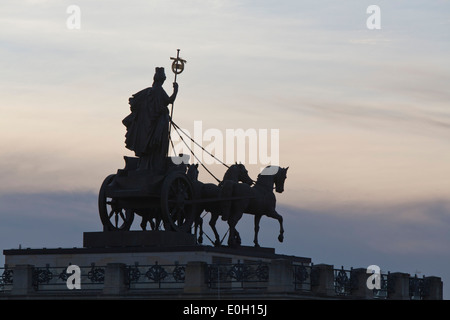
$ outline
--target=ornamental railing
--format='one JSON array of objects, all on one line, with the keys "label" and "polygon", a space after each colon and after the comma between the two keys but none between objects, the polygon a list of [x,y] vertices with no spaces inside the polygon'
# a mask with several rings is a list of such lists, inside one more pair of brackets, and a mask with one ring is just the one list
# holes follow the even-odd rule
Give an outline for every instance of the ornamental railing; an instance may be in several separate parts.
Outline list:
[{"label": "ornamental railing", "polygon": [[395,286],[394,280],[389,271],[386,275],[386,273],[380,273],[380,289],[373,289],[373,298],[376,299],[387,299],[389,298],[390,294],[394,293],[394,284]]},{"label": "ornamental railing", "polygon": [[319,271],[313,264],[307,265],[299,264],[301,265],[293,265],[294,279],[294,286],[295,290],[300,291],[310,292],[314,286],[318,286],[319,276]]},{"label": "ornamental railing", "polygon": [[334,282],[335,294],[339,296],[347,296],[351,295],[354,289],[358,288],[358,281],[352,268],[346,271],[342,265],[341,269],[334,269]]},{"label": "ornamental railing", "polygon": [[242,263],[239,261],[235,264],[208,264],[207,269],[206,280],[209,288],[214,289],[260,289],[267,288],[269,277],[269,264],[261,262],[253,263]]},{"label": "ornamental railing", "polygon": [[[52,267],[47,265],[44,267],[34,267],[32,277],[32,286],[37,291],[68,291],[67,281],[72,274],[67,272],[67,267]],[[102,290],[105,277],[105,271],[106,267],[102,266],[96,266],[95,264],[91,264],[91,266],[80,266],[80,277],[81,289],[86,290]]]},{"label": "ornamental railing", "polygon": [[12,290],[14,269],[8,268],[8,265],[4,265],[4,267],[0,267],[0,292],[8,292]]},{"label": "ornamental railing", "polygon": [[411,300],[422,300],[428,296],[430,291],[429,288],[429,283],[425,277],[424,275],[423,278],[418,278],[417,274],[415,274],[415,276],[409,278],[409,296]]},{"label": "ornamental railing", "polygon": [[137,264],[126,267],[126,283],[129,289],[137,289],[135,290],[144,289],[146,290],[151,289],[183,289],[185,280],[186,265],[182,264],[166,265],[160,265],[156,261],[154,265],[141,265]]},{"label": "ornamental railing", "polygon": [[[430,299],[442,300],[442,280],[438,277],[425,277],[421,278],[404,273],[380,273],[378,278],[369,273],[365,268],[351,269],[336,269],[331,265],[317,265],[278,260],[269,262],[247,262],[208,264],[204,262],[191,262],[184,264],[161,265],[157,262],[151,265],[112,263],[105,266],[75,266],[53,267],[49,265],[37,267],[31,265],[5,266],[0,269],[0,299],[18,296],[42,294],[49,298],[51,292],[58,295],[83,295],[87,290],[92,292],[87,295],[114,295],[138,293],[159,295],[160,289],[176,289],[175,294],[200,292],[207,297],[220,294],[232,290],[244,290],[240,293],[262,294],[283,292],[325,297],[349,299],[410,299],[415,300]],[[369,284],[377,284],[375,289]]]}]

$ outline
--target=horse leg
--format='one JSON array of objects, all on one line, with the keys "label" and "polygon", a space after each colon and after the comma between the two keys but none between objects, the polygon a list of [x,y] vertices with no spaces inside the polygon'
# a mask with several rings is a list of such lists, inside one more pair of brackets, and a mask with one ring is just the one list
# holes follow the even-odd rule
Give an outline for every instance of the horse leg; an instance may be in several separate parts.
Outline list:
[{"label": "horse leg", "polygon": [[198,230],[199,226],[199,222],[198,218],[195,218],[194,221],[194,234],[197,239]]},{"label": "horse leg", "polygon": [[235,242],[236,246],[240,246],[241,244],[241,238],[239,233],[235,227],[234,231],[235,229]]},{"label": "horse leg", "polygon": [[203,219],[199,216],[198,215],[195,219],[195,224],[194,233],[198,243],[203,243],[203,228],[202,230]]},{"label": "horse leg", "polygon": [[154,219],[155,218],[151,218],[150,220],[149,218],[149,222],[150,224],[151,230],[156,230],[156,223]]},{"label": "horse leg", "polygon": [[229,232],[228,245],[231,247],[237,247],[241,245],[241,239],[239,233],[236,228],[238,221],[242,218],[243,212],[237,211],[235,212],[231,212],[229,219],[228,218]]},{"label": "horse leg", "polygon": [[211,218],[209,222],[209,224],[214,233],[216,239],[214,243],[215,246],[220,246],[221,244],[220,239],[220,235],[219,235],[215,226],[217,221],[219,217],[219,215],[212,212],[211,213]]},{"label": "horse leg", "polygon": [[146,213],[142,213],[141,215],[142,219],[140,225],[141,229],[144,231],[146,230],[147,220],[147,215]]},{"label": "horse leg", "polygon": [[203,242],[203,220],[200,216],[198,219],[199,219],[199,234],[198,241],[201,245]]},{"label": "horse leg", "polygon": [[281,215],[276,212],[276,210],[274,210],[269,214],[267,216],[275,219],[278,220],[278,221],[280,225],[280,233],[278,237],[279,242],[283,242],[284,238],[283,218]]},{"label": "horse leg", "polygon": [[260,227],[260,221],[262,216],[260,215],[255,215],[254,220],[254,232],[255,230],[254,239],[254,246],[256,247],[260,247],[260,246],[258,242],[258,235]]},{"label": "horse leg", "polygon": [[241,244],[241,240],[240,235],[235,226],[234,224],[234,226],[230,226],[229,231],[228,246],[231,247],[235,248],[240,246]]},{"label": "horse leg", "polygon": [[228,245],[230,247],[234,247],[235,245],[235,238],[234,240],[235,234],[235,230],[234,225],[233,227],[231,223],[229,223],[229,228]]},{"label": "horse leg", "polygon": [[161,228],[161,224],[162,218],[156,217],[155,220],[155,230],[160,230]]},{"label": "horse leg", "polygon": [[140,225],[142,230],[145,231],[146,229],[146,222],[144,218],[142,218],[142,221]]},{"label": "horse leg", "polygon": [[163,221],[162,214],[160,210],[156,210],[154,214],[155,216],[155,226],[156,230],[161,230],[161,225]]}]

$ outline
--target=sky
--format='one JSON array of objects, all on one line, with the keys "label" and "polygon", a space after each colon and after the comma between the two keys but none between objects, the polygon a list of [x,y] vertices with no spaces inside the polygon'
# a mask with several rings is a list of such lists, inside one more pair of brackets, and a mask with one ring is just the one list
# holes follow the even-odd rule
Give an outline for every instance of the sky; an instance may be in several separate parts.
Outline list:
[{"label": "sky", "polygon": [[[178,76],[179,92],[174,107],[174,122],[193,133],[195,121],[201,121],[204,130],[253,129],[279,130],[279,164],[289,168],[284,192],[276,195],[278,212],[283,215],[286,231],[284,244],[277,243],[278,224],[268,218],[262,220],[260,245],[276,248],[279,253],[311,257],[314,263],[325,263],[348,267],[364,267],[375,264],[385,270],[443,277],[445,298],[450,298],[450,251],[450,89],[450,24],[448,0],[305,1],[239,0],[107,1],[5,0],[0,3],[0,243],[2,249],[22,247],[81,247],[82,232],[102,230],[96,204],[99,188],[104,178],[124,166],[123,156],[134,155],[124,145],[125,128],[120,121],[129,114],[128,97],[151,85],[155,67],[166,67],[167,80],[163,88],[171,94],[173,77],[169,67],[177,49],[187,62],[184,72]],[[365,10],[374,3],[380,7],[380,29],[369,29],[366,23],[371,15]],[[67,10],[73,4],[80,9],[80,29],[68,28],[67,21],[72,16]],[[260,164],[245,164],[254,179],[261,170]],[[209,165],[209,169],[220,177],[225,173],[223,165]],[[246,216],[239,228],[253,230],[252,219]],[[205,170],[200,170],[200,181],[215,182]]]}]

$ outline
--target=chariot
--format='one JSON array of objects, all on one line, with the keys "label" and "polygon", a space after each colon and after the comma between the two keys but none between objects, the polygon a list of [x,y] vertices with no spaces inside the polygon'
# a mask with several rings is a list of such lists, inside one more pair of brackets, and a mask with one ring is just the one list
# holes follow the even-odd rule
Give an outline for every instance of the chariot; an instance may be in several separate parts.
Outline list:
[{"label": "chariot", "polygon": [[125,169],[119,169],[116,174],[109,175],[104,181],[100,189],[98,202],[100,218],[105,231],[129,231],[136,213],[142,216],[150,216],[163,222],[165,230],[178,231],[189,231],[195,219],[193,208],[194,192],[192,184],[186,176],[187,164],[171,157],[167,157],[166,168],[164,172],[157,174],[147,170],[138,170],[138,164],[139,158],[125,157]]},{"label": "chariot", "polygon": [[[152,229],[179,232],[191,232],[194,224],[203,234],[201,213],[206,212],[212,213],[210,223],[215,235],[215,241],[210,240],[216,245],[222,245],[214,225],[220,215],[228,223],[229,229],[228,245],[240,245],[240,238],[235,226],[244,213],[255,215],[255,233],[254,244],[258,247],[259,220],[263,214],[280,222],[279,240],[283,241],[282,217],[276,212],[274,190],[280,193],[284,190],[287,168],[269,166],[260,173],[256,182],[248,176],[247,169],[241,164],[227,165],[197,143],[172,121],[175,91],[173,97],[166,97],[167,103],[172,103],[172,110],[169,117],[161,116],[162,122],[153,124],[164,132],[166,127],[160,125],[169,121],[168,135],[162,135],[161,144],[170,140],[175,155],[175,149],[170,134],[173,127],[192,154],[204,169],[214,177],[218,183],[204,183],[198,180],[198,164],[189,164],[189,155],[170,156],[159,153],[162,157],[157,166],[144,166],[145,162],[142,157],[125,157],[125,167],[106,177],[101,186],[98,199],[99,213],[104,231],[129,231],[136,214],[142,217],[141,228],[145,231],[148,222]],[[222,180],[217,179],[208,168],[204,166],[192,150],[181,136],[184,135],[212,157],[228,168]],[[136,94],[144,98],[143,106],[139,107],[130,102],[132,114],[125,119],[132,121],[135,114],[148,107],[145,100],[153,92],[151,87]],[[171,68],[175,74],[174,90],[176,82],[176,75],[183,71],[185,61],[177,55]],[[124,122],[128,131],[132,130],[132,126]],[[151,110],[160,108],[158,104]],[[139,99],[134,94],[133,99]],[[161,81],[165,81],[165,74]],[[159,101],[155,97],[152,101]]]}]

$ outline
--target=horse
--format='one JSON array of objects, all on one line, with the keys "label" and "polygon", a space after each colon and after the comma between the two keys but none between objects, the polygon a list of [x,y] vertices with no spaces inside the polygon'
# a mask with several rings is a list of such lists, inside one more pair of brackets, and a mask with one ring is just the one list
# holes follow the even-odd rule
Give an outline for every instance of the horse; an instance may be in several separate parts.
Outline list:
[{"label": "horse", "polygon": [[233,190],[233,196],[241,199],[232,200],[228,209],[229,213],[228,224],[230,229],[229,233],[228,244],[232,248],[240,245],[240,238],[236,228],[237,223],[242,217],[244,213],[254,215],[254,219],[255,223],[254,228],[254,243],[255,247],[259,247],[258,237],[260,220],[263,215],[276,219],[280,225],[280,233],[277,239],[282,243],[284,239],[283,218],[275,209],[276,205],[276,198],[273,189],[275,183],[275,192],[282,193],[284,190],[284,183],[287,177],[287,171],[289,167],[285,168],[274,166],[268,166],[259,174],[256,183],[252,186],[244,184],[235,184]]},{"label": "horse", "polygon": [[[222,181],[217,185],[210,183],[205,183],[198,181],[198,164],[188,166],[187,177],[191,180],[194,190],[195,198],[205,200],[195,204],[193,209],[195,213],[195,233],[197,233],[197,229],[200,228],[200,235],[203,231],[202,226],[203,221],[200,214],[204,211],[211,213],[211,217],[209,224],[214,233],[215,237],[214,246],[220,246],[221,244],[220,237],[215,226],[219,216],[222,216],[224,201],[218,200],[232,193],[232,188],[230,188],[230,183],[236,183],[241,182],[247,185],[251,185],[255,182],[249,177],[248,172],[244,165],[235,163],[229,167],[225,173]],[[212,201],[208,201],[209,198]]]}]

